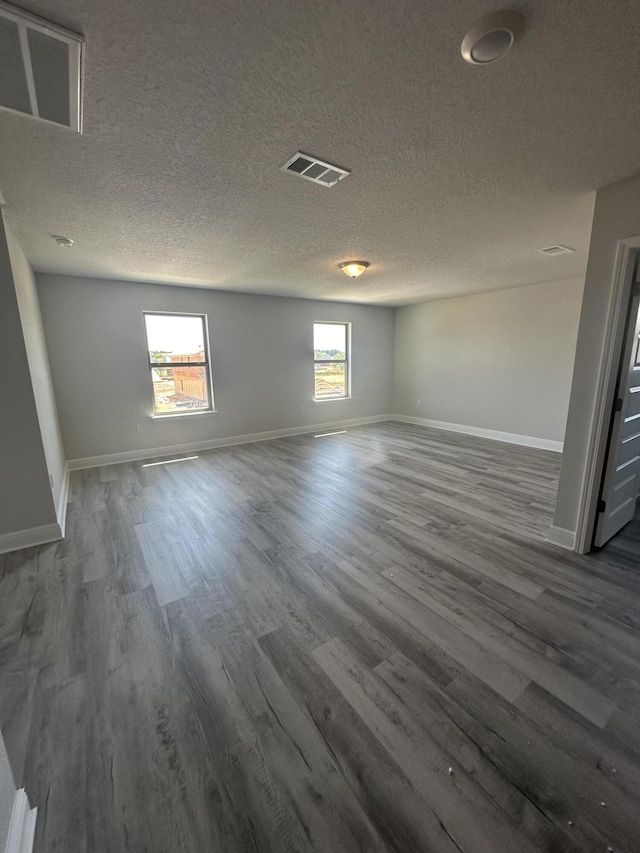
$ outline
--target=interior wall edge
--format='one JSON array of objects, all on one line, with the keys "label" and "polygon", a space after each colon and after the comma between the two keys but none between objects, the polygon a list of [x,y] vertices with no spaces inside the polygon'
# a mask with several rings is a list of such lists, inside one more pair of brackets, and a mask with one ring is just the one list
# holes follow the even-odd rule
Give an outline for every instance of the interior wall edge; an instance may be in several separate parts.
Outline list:
[{"label": "interior wall edge", "polygon": [[576,532],[571,530],[553,525],[551,525],[547,538],[549,543],[566,550],[574,551],[576,544]]},{"label": "interior wall edge", "polygon": [[[554,521],[558,527],[578,530],[580,550],[586,548],[590,538],[586,516],[595,510],[595,500],[584,514],[586,478],[596,479],[600,463],[594,464],[598,439],[596,426],[599,417],[609,418],[611,410],[602,415],[601,407],[611,405],[613,394],[610,376],[602,381],[598,379],[608,370],[607,362],[611,357],[610,348],[613,343],[612,328],[615,324],[616,290],[621,284],[619,276],[621,255],[620,246],[622,241],[629,247],[640,234],[640,173],[604,187],[597,191],[571,389],[565,438],[566,444],[559,479]],[[617,364],[613,365],[613,373],[617,372]]]},{"label": "interior wall edge", "polygon": [[66,513],[68,501],[70,478],[70,470],[68,462],[65,460],[65,464],[61,489],[57,506],[56,515],[63,539],[65,535],[66,525]]},{"label": "interior wall edge", "polygon": [[0,534],[4,536],[30,528],[49,525],[56,521],[55,503],[50,481],[45,447],[29,359],[29,348],[19,302],[23,284],[28,286],[29,270],[24,263],[20,269],[14,268],[15,246],[11,234],[4,226],[3,212],[0,210],[0,357],[5,368],[2,380],[2,393],[3,403],[0,407]]},{"label": "interior wall edge", "polygon": [[5,231],[26,355],[48,474],[51,480],[52,501],[55,506],[59,504],[63,487],[65,460],[65,455],[57,409],[39,299],[34,272],[21,244],[5,221]]},{"label": "interior wall edge", "polygon": [[6,843],[5,853],[32,853],[35,837],[35,828],[37,816],[37,807],[31,807],[25,789],[17,789],[15,796],[8,837]]}]

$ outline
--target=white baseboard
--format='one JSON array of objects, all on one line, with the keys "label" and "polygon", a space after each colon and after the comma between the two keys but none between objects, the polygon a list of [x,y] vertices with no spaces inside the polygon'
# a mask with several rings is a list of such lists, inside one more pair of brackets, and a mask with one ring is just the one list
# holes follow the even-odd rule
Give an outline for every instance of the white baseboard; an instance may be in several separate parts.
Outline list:
[{"label": "white baseboard", "polygon": [[482,428],[396,414],[389,417],[396,421],[466,434],[498,441],[557,452],[563,452],[563,442],[552,440]]},{"label": "white baseboard", "polygon": [[57,523],[49,525],[41,526],[2,535],[0,535],[0,554],[61,540],[63,536],[60,524]]},{"label": "white baseboard", "polygon": [[390,420],[394,416],[386,414],[332,422],[236,436],[168,446],[143,449],[69,460],[68,465],[69,470],[76,470],[172,455],[254,442],[271,440],[279,438],[346,428]]},{"label": "white baseboard", "polygon": [[576,535],[574,531],[562,528],[552,525],[549,530],[547,538],[548,542],[566,550],[575,550]]},{"label": "white baseboard", "polygon": [[57,523],[27,529],[6,534],[0,536],[0,554],[58,541],[64,538],[66,522],[66,512],[68,500],[70,472],[69,465],[65,463],[62,486],[56,509]]},{"label": "white baseboard", "polygon": [[63,539],[64,538],[66,525],[66,512],[68,500],[70,475],[70,471],[68,463],[65,463],[65,467],[63,475],[63,481],[58,503],[56,515]]},{"label": "white baseboard", "polygon": [[34,843],[37,808],[31,808],[24,788],[16,791],[6,845],[5,853],[31,853]]}]

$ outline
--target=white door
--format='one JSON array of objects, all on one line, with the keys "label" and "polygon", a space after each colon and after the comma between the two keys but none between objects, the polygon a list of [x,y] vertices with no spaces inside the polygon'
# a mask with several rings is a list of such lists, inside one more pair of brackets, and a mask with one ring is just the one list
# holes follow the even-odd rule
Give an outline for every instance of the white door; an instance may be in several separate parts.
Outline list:
[{"label": "white door", "polygon": [[633,285],[630,319],[625,340],[614,414],[601,497],[598,507],[598,514],[594,544],[600,547],[633,518],[640,486],[640,281]]}]

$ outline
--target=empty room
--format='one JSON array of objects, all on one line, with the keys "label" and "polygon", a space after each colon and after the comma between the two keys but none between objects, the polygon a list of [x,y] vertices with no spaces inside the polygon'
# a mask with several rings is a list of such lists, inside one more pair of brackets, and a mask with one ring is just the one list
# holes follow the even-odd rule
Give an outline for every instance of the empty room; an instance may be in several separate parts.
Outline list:
[{"label": "empty room", "polygon": [[26,853],[637,853],[640,848],[640,307],[640,7],[636,0],[519,0],[510,8],[490,0],[188,1],[179,4],[146,0],[21,0],[0,5],[0,721],[0,852]]}]

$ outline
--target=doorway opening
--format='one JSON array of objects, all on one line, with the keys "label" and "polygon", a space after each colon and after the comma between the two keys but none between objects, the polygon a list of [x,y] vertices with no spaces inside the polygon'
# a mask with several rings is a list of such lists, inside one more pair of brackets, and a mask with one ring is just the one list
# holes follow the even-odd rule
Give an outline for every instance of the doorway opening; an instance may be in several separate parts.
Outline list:
[{"label": "doorway opening", "polygon": [[611,413],[608,439],[594,529],[593,546],[601,547],[633,520],[637,512],[637,501],[640,490],[640,281],[638,277],[638,259],[636,255],[633,280],[617,377],[613,408]]},{"label": "doorway opening", "polygon": [[617,268],[617,300],[609,330],[609,367],[606,386],[600,388],[600,410],[596,414],[590,462],[591,477],[583,496],[581,527],[577,532],[577,550],[583,553],[602,547],[640,516],[637,503],[640,492],[640,254],[636,244],[633,248],[627,245],[623,261]]}]

